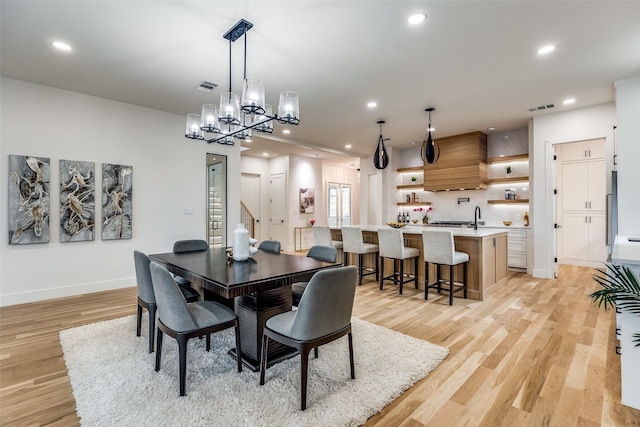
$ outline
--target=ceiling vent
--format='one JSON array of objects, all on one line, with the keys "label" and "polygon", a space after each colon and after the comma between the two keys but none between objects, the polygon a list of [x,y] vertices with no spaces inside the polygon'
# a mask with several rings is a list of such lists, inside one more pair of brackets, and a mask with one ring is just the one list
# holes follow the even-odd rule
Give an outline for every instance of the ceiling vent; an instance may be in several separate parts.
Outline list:
[{"label": "ceiling vent", "polygon": [[201,82],[194,88],[201,91],[210,93],[211,92],[218,86],[218,84],[210,81],[205,80]]},{"label": "ceiling vent", "polygon": [[534,112],[549,109],[553,108],[556,106],[553,104],[547,104],[539,106],[529,108],[530,113],[531,112]]}]

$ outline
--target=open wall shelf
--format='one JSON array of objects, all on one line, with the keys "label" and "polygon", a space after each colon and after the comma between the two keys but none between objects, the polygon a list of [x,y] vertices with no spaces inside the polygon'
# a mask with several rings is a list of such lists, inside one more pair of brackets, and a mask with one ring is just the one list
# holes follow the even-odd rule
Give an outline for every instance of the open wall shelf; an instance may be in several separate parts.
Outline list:
[{"label": "open wall shelf", "polygon": [[529,199],[508,199],[510,200],[504,199],[498,199],[496,200],[487,200],[488,205],[489,204],[527,204],[529,203]]}]

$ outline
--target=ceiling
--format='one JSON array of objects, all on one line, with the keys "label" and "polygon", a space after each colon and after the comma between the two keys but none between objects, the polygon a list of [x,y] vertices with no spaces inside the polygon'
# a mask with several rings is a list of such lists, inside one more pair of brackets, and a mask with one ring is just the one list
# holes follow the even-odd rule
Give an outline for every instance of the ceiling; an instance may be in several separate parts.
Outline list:
[{"label": "ceiling", "polygon": [[[640,1],[237,1],[1,1],[0,67],[3,76],[179,114],[199,113],[203,103],[216,103],[229,84],[229,42],[221,36],[242,17],[255,25],[247,34],[247,77],[259,77],[265,81],[267,102],[277,107],[279,92],[289,90],[300,93],[300,126],[275,125],[274,134],[255,138],[242,155],[297,154],[358,166],[359,158],[373,155],[379,134],[378,120],[386,120],[383,131],[390,147],[408,148],[423,140],[427,125],[426,107],[436,107],[432,117],[435,138],[495,127],[497,132],[524,128],[533,116],[613,102],[613,81],[640,74]],[[243,38],[232,45],[232,81],[234,92],[241,92]],[[429,18],[417,27],[407,24],[409,14],[424,11]],[[221,85],[209,94],[193,88],[205,79]],[[72,52],[57,52],[49,42],[60,39],[72,45]],[[557,49],[548,55],[537,55],[538,47],[554,43]],[[531,112],[529,108],[554,103],[554,109]],[[567,107],[562,101],[574,97],[575,103]],[[369,101],[377,102],[377,108],[366,108]]]}]

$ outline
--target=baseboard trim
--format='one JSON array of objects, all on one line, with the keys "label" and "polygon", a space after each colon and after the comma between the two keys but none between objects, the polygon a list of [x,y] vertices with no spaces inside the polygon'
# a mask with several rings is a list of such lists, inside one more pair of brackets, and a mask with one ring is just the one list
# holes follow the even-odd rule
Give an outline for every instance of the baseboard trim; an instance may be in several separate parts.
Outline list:
[{"label": "baseboard trim", "polygon": [[0,294],[0,307],[34,302],[80,295],[135,286],[135,277],[126,278],[101,282],[90,283],[71,285],[62,287],[50,288],[5,294]]}]

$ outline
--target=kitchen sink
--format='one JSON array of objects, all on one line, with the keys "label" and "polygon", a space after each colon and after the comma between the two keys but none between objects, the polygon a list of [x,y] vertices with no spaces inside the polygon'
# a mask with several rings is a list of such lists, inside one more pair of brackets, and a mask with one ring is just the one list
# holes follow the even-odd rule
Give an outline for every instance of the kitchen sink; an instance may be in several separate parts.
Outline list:
[{"label": "kitchen sink", "polygon": [[[431,221],[427,224],[430,226],[443,227],[452,227],[469,228],[473,227],[473,221]],[[478,225],[483,225],[486,223],[483,221],[478,221]]]}]

